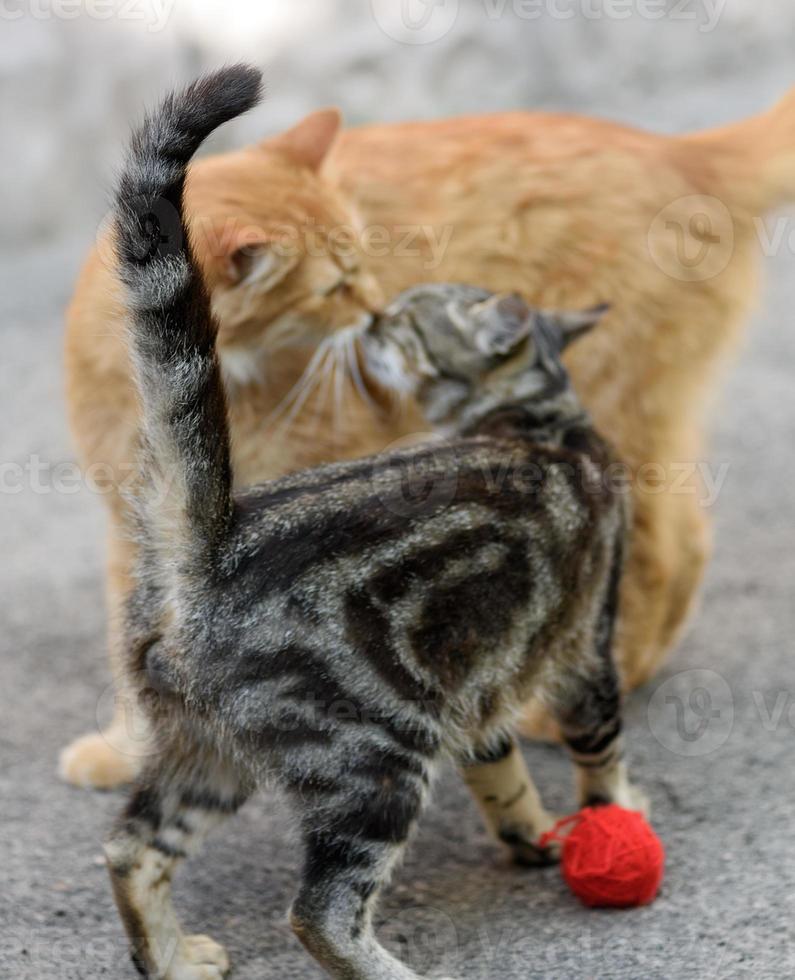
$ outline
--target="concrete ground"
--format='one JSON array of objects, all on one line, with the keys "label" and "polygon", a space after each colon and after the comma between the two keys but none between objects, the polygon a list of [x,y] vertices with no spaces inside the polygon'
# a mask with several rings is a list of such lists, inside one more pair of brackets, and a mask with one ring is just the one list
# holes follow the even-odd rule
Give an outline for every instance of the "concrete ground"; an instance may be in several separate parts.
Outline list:
[{"label": "concrete ground", "polygon": [[[379,911],[380,933],[419,971],[461,978],[531,978],[774,978],[795,976],[795,851],[791,843],[795,789],[795,665],[793,661],[795,560],[792,489],[795,476],[795,328],[795,260],[787,249],[766,262],[769,281],[762,309],[719,404],[710,462],[714,472],[729,468],[714,510],[717,544],[699,615],[660,679],[630,699],[627,711],[631,762],[653,800],[654,822],[668,849],[667,876],[657,903],[635,911],[587,911],[567,892],[557,869],[529,872],[508,867],[486,838],[473,807],[452,773],[445,777],[419,836]],[[109,676],[103,649],[101,505],[86,492],[72,492],[61,388],[61,316],[78,253],[53,248],[0,263],[0,416],[3,420],[0,700],[0,975],[16,980],[133,978],[98,845],[122,796],[84,792],[59,783],[54,773],[58,750],[66,741],[90,728],[107,709]],[[287,811],[280,800],[261,796],[213,838],[203,858],[185,869],[176,888],[179,908],[190,931],[206,931],[229,945],[236,980],[320,978],[285,924],[300,858]],[[527,756],[552,808],[572,808],[569,768],[557,748],[527,746]]]}]

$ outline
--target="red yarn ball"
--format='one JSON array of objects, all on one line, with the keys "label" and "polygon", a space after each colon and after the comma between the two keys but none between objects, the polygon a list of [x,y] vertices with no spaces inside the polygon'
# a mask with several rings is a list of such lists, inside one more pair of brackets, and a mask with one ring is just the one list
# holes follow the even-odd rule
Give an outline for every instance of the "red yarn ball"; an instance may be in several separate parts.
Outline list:
[{"label": "red yarn ball", "polygon": [[[559,840],[562,844],[562,871],[565,880],[576,896],[585,904],[592,907],[630,907],[650,903],[656,896],[663,877],[665,854],[663,845],[642,814],[611,804],[606,806],[586,807],[577,814],[560,821],[541,841]],[[575,824],[565,836],[558,834],[559,829],[571,823]]]}]

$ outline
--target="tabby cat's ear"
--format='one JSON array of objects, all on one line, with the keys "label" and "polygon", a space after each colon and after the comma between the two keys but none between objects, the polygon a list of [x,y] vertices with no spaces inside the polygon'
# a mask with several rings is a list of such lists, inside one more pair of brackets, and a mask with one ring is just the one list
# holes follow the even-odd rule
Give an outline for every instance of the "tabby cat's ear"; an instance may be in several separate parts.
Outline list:
[{"label": "tabby cat's ear", "polygon": [[297,163],[317,171],[328,155],[336,140],[342,125],[342,115],[338,108],[327,108],[310,114],[295,126],[273,139],[267,141],[264,145],[269,148],[275,148],[287,154]]},{"label": "tabby cat's ear", "polygon": [[501,294],[492,297],[473,306],[469,311],[475,322],[475,342],[479,350],[487,355],[508,353],[530,333],[533,321],[533,311],[518,294]]},{"label": "tabby cat's ear", "polygon": [[545,318],[550,322],[559,338],[559,345],[562,350],[575,340],[592,329],[603,317],[609,310],[609,304],[602,304],[585,310],[574,312],[562,312],[544,313]]}]

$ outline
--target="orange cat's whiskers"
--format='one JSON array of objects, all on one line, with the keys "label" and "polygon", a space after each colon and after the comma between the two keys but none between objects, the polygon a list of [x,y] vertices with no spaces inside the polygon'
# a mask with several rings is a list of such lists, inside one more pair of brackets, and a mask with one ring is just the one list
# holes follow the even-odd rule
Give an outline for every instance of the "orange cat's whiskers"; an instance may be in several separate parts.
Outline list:
[{"label": "orange cat's whiskers", "polygon": [[291,427],[297,415],[310,397],[316,390],[320,381],[319,370],[325,360],[330,356],[330,337],[319,344],[301,376],[281,401],[265,420],[266,427],[269,427],[283,416],[285,416],[279,428],[279,432],[285,432]]},{"label": "orange cat's whiskers", "polygon": [[340,420],[346,403],[346,398],[350,385],[350,379],[346,357],[347,343],[345,335],[336,335],[334,346],[334,396],[333,431],[335,439],[340,429]]},{"label": "orange cat's whiskers", "polygon": [[[322,347],[322,356],[316,364],[310,363],[306,373],[306,379],[296,387],[296,396],[282,426],[283,431],[289,431],[304,407],[319,394],[322,396],[329,363],[332,356],[332,352],[329,344],[324,343]],[[315,405],[316,417],[316,423],[312,430],[317,429],[317,405]]]},{"label": "orange cat's whiskers", "polygon": [[324,339],[313,326],[304,322],[299,318],[285,317],[268,327],[260,347],[265,353],[270,354],[303,347],[315,350]]},{"label": "orange cat's whiskers", "polygon": [[345,334],[344,338],[346,359],[347,359],[349,377],[352,381],[355,391],[364,402],[371,408],[376,409],[377,406],[366,386],[361,370],[356,349],[356,335],[352,332]]},{"label": "orange cat's whiskers", "polygon": [[[335,379],[338,361],[336,336],[332,335],[327,341],[327,356],[318,372],[319,376],[316,387],[318,391],[318,401],[313,405],[314,413],[312,431],[317,432],[320,424],[326,413],[326,407],[335,385]],[[336,430],[336,417],[333,424]]]}]

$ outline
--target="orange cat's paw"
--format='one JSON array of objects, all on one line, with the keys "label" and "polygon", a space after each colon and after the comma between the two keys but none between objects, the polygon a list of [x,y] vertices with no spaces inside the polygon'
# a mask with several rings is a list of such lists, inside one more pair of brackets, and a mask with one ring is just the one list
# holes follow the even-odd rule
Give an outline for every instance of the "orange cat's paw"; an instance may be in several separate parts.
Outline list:
[{"label": "orange cat's paw", "polygon": [[68,783],[84,788],[111,789],[132,781],[138,770],[140,760],[133,756],[120,752],[102,733],[91,733],[77,739],[62,750],[59,760],[58,769],[59,776]]}]

